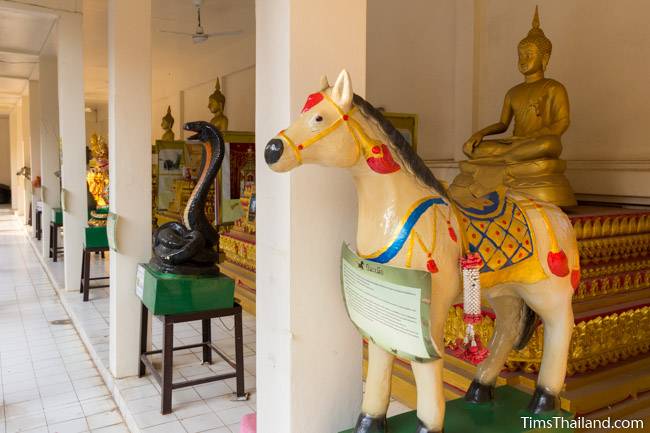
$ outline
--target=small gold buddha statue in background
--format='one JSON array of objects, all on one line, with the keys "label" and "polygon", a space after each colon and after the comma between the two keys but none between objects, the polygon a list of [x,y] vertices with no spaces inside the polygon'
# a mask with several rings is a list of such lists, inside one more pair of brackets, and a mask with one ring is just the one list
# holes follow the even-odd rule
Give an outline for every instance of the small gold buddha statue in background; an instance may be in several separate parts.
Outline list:
[{"label": "small gold buddha statue in background", "polygon": [[161,140],[166,141],[174,141],[175,135],[172,129],[175,121],[172,115],[170,106],[168,106],[167,113],[162,119],[161,123],[161,127],[164,131],[163,136],[162,134]]},{"label": "small gold buddha statue in background", "polygon": [[228,130],[228,118],[224,115],[225,103],[225,97],[221,91],[219,78],[218,77],[215,86],[215,90],[209,97],[208,108],[213,115],[212,120],[211,118],[210,123],[217,127],[219,131],[224,132]]},{"label": "small gold buddha statue in background", "polygon": [[[538,11],[536,7],[531,29],[518,46],[518,69],[524,76],[524,81],[509,90],[506,94],[499,121],[474,133],[463,146],[463,151],[470,160],[460,162],[461,172],[450,186],[450,194],[463,202],[468,203],[472,197],[478,198],[504,185],[509,188],[561,206],[571,206],[576,204],[575,197],[565,176],[566,162],[559,159],[562,149],[561,136],[567,129],[570,123],[569,102],[567,92],[562,84],[544,76],[551,54],[552,44],[540,27]],[[485,139],[486,136],[505,132],[514,118],[513,136],[504,138]]]}]

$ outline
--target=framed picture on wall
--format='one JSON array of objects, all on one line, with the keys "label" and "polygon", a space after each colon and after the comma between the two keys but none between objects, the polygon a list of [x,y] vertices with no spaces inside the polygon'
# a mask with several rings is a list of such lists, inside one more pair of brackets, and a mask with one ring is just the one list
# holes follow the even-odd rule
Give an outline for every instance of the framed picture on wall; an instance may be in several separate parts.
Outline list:
[{"label": "framed picture on wall", "polygon": [[218,224],[230,223],[240,218],[243,214],[240,203],[241,194],[247,185],[255,182],[255,136],[253,132],[227,131],[223,134],[226,145],[226,151],[223,163],[217,179],[217,185],[215,197],[215,206],[218,210]]},{"label": "framed picture on wall", "polygon": [[184,163],[184,141],[168,141],[156,140],[155,155],[157,155],[157,160],[156,169],[154,175],[158,175],[155,183],[157,188],[156,206],[158,211],[168,210],[170,202],[174,199],[174,188],[173,190],[174,181],[182,178]]},{"label": "framed picture on wall", "polygon": [[418,115],[411,113],[405,113],[383,112],[382,114],[403,136],[413,148],[413,150],[417,152],[418,122]]}]

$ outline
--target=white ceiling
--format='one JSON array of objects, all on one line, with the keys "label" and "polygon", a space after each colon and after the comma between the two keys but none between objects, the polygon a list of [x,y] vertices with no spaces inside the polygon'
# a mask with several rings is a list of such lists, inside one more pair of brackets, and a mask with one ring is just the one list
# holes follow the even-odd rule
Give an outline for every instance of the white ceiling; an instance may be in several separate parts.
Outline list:
[{"label": "white ceiling", "polygon": [[[82,10],[84,17],[84,74],[86,99],[89,104],[106,103],[108,88],[107,53],[107,0],[49,0],[6,2],[0,1],[0,115],[8,113],[24,90],[27,79],[38,79],[38,55],[43,52],[48,37],[56,21],[46,9],[20,5],[24,3],[69,10]],[[196,15],[192,0],[152,0],[152,53],[154,74],[167,69],[170,65],[187,63],[189,56],[210,52],[254,34],[254,0],[204,0],[202,10],[202,21],[206,32],[234,30],[244,30],[243,35],[211,39],[202,44],[194,46],[189,36],[160,33],[161,29],[193,33],[196,23]]]},{"label": "white ceiling", "polygon": [[27,80],[32,78],[37,69],[38,55],[42,50],[55,22],[54,17],[48,14],[29,12],[21,8],[11,9],[4,7],[0,7],[0,114],[8,114],[19,99],[24,90]]}]

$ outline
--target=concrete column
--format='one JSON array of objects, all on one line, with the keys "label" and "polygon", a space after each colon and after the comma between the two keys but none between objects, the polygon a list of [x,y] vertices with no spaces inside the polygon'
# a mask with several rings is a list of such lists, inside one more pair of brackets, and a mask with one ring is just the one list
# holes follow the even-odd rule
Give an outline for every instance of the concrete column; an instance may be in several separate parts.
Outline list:
[{"label": "concrete column", "polygon": [[42,255],[47,258],[50,237],[49,232],[49,227],[51,220],[51,210],[60,206],[60,185],[59,180],[54,173],[59,170],[59,146],[58,142],[59,132],[59,117],[57,71],[57,62],[56,57],[46,56],[41,56],[39,63],[39,87],[38,91],[40,102],[40,119],[39,123],[40,135],[40,156],[42,181],[41,194],[43,203],[42,222],[43,231],[42,244]]},{"label": "concrete column", "polygon": [[[41,175],[40,118],[41,113],[40,106],[40,95],[39,82],[35,80],[29,80],[29,131],[31,148],[30,151],[30,158],[31,174],[32,180]],[[41,189],[32,189],[32,217],[33,227],[35,227],[35,222],[36,202],[41,200]]]},{"label": "concrete column", "polygon": [[123,377],[136,374],[138,364],[140,303],[135,293],[136,264],[149,261],[151,246],[151,21],[151,0],[110,0],[108,5],[109,23],[108,27],[109,53],[109,121],[110,205],[111,211],[119,215],[117,238],[118,253],[111,253],[110,268],[110,369],[115,377]]},{"label": "concrete column", "polygon": [[324,0],[306,2],[299,0],[258,0],[256,4],[257,34],[256,56],[257,226],[257,387],[258,429],[259,433],[293,432],[332,433],[351,427],[360,411],[362,340],[347,317],[341,295],[339,275],[341,242],[355,242],[356,200],[352,180],[344,170],[315,167],[302,167],[288,174],[275,174],[267,168],[263,156],[266,142],[296,118],[308,94],[319,90],[320,75],[327,73],[332,81],[343,67],[351,73],[355,93],[365,94],[366,1]]},{"label": "concrete column", "polygon": [[[24,166],[31,168],[31,148],[30,125],[30,105],[29,88],[27,85],[27,91],[22,97],[22,104],[20,116],[21,122],[22,152],[23,160],[22,164],[19,168]],[[26,225],[30,216],[30,205],[32,202],[32,195],[31,182],[26,176],[20,176],[19,181],[23,186],[23,194],[24,210],[23,221]]]},{"label": "concrete column", "polygon": [[21,214],[22,208],[22,202],[23,198],[21,192],[19,179],[16,173],[19,168],[19,162],[22,158],[19,151],[18,139],[19,131],[19,121],[20,105],[15,106],[9,114],[10,155],[11,197],[11,207],[17,214]]},{"label": "concrete column", "polygon": [[58,38],[57,64],[58,78],[58,94],[66,96],[59,98],[59,127],[62,146],[62,181],[66,205],[63,215],[64,230],[65,270],[65,286],[67,290],[78,290],[81,267],[81,259],[84,237],[84,230],[87,224],[87,192],[85,178],[86,162],[83,59],[83,38],[82,15],[74,13],[62,13],[57,24]]}]

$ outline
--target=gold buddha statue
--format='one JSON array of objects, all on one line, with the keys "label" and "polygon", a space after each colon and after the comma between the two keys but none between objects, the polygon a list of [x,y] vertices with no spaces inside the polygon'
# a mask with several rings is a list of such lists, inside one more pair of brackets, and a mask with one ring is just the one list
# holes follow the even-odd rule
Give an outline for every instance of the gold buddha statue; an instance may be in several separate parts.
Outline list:
[{"label": "gold buddha statue", "polygon": [[92,157],[89,162],[86,179],[90,193],[93,197],[99,209],[108,205],[108,189],[109,181],[108,158],[108,146],[104,139],[96,134],[92,134],[89,145]]},{"label": "gold buddha statue", "polygon": [[161,140],[166,141],[174,141],[175,135],[172,129],[174,124],[174,119],[172,115],[170,106],[168,106],[167,112],[165,116],[163,117],[161,122],[161,126],[164,131],[163,136],[162,134]]},{"label": "gold buddha statue", "polygon": [[[450,187],[450,193],[462,202],[468,203],[474,198],[480,197],[503,185],[511,189],[531,195],[538,199],[551,202],[561,206],[571,206],[576,204],[575,197],[565,176],[566,162],[559,159],[562,150],[561,137],[570,124],[569,103],[567,92],[562,84],[544,76],[551,54],[552,44],[540,27],[538,11],[536,7],[531,29],[518,46],[518,69],[524,76],[524,81],[509,90],[506,94],[499,121],[476,132],[464,143],[463,151],[469,160],[460,163],[460,173]],[[485,140],[486,136],[505,133],[514,118],[513,136]]]},{"label": "gold buddha statue", "polygon": [[209,102],[208,107],[211,113],[213,113],[213,117],[210,121],[210,123],[217,127],[219,131],[224,132],[228,130],[228,118],[224,115],[225,103],[225,97],[221,91],[220,86],[220,82],[218,78],[215,85],[215,90],[209,97]]}]

